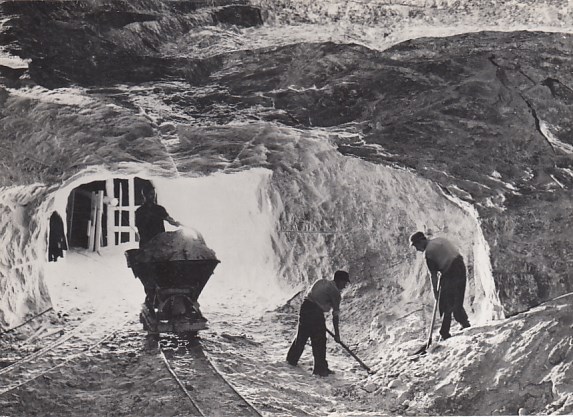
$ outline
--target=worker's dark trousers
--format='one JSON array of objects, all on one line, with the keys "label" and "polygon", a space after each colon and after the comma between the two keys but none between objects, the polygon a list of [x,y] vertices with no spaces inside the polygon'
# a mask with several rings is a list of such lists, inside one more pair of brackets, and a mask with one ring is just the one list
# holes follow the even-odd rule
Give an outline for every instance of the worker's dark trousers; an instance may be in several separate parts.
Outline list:
[{"label": "worker's dark trousers", "polygon": [[442,273],[441,281],[442,283],[442,291],[440,297],[440,311],[443,315],[440,333],[443,337],[449,337],[452,315],[453,314],[455,320],[464,327],[469,327],[468,316],[463,306],[466,283],[466,268],[461,256],[453,261],[449,269]]},{"label": "worker's dark trousers", "polygon": [[301,306],[299,320],[298,329],[296,337],[293,341],[287,355],[287,360],[292,366],[297,364],[304,350],[307,341],[310,337],[314,359],[314,367],[313,374],[324,372],[328,369],[328,364],[326,360],[326,327],[324,314],[320,307],[314,303],[308,300],[304,300]]}]

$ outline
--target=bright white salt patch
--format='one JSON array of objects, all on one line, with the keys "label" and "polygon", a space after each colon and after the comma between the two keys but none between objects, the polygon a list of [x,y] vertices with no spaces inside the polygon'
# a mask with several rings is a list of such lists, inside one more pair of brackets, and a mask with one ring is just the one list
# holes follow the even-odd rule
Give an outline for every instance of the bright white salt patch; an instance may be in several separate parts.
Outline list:
[{"label": "bright white salt patch", "polygon": [[573,177],[573,170],[568,168],[560,168],[561,170],[570,176]]},{"label": "bright white salt patch", "polygon": [[165,207],[172,217],[197,230],[203,235],[208,246],[213,249],[221,261],[199,300],[205,308],[212,308],[216,305],[242,307],[246,306],[253,312],[275,307],[284,302],[292,291],[290,287],[280,285],[278,277],[278,260],[274,252],[271,238],[274,232],[276,219],[268,194],[268,182],[272,172],[262,169],[256,169],[235,174],[218,174],[207,177],[169,179],[159,178],[152,180],[156,187],[159,203]]},{"label": "bright white salt patch", "polygon": [[93,99],[85,95],[83,91],[77,88],[60,88],[56,90],[49,90],[39,86],[34,86],[34,87],[14,89],[7,88],[11,95],[19,97],[32,99],[44,102],[66,105],[84,106],[94,102]]},{"label": "bright white salt patch", "polygon": [[250,28],[241,30],[242,36],[230,40],[225,44],[217,45],[217,48],[192,48],[187,45],[182,47],[189,55],[206,57],[220,54],[226,52],[248,49],[267,48],[307,42],[311,43],[330,42],[345,44],[355,43],[375,50],[385,50],[406,41],[426,37],[445,37],[474,32],[489,31],[501,31],[508,32],[528,30],[533,30],[549,32],[572,32],[571,28],[539,24],[523,24],[517,23],[505,25],[489,25],[473,21],[469,24],[454,24],[450,26],[438,23],[423,23],[415,20],[413,23],[405,22],[404,27],[392,28],[345,22],[311,24],[301,23],[296,25],[276,24],[265,25],[255,29]]},{"label": "bright white salt patch", "polygon": [[102,305],[121,301],[131,308],[135,316],[139,311],[145,295],[141,284],[127,267],[124,252],[128,247],[119,245],[118,247],[102,248],[100,254],[85,250],[72,250],[64,253],[64,258],[59,258],[57,262],[50,262],[46,267],[45,272],[46,282],[56,311],[64,310],[73,306],[77,308],[92,309]]},{"label": "bright white salt patch", "polygon": [[566,188],[563,183],[560,182],[554,175],[550,175],[550,176],[554,181],[557,185],[563,189],[565,189]]},{"label": "bright white salt patch", "polygon": [[469,201],[473,201],[473,196],[468,192],[455,185],[449,185],[447,188],[452,194],[460,196],[464,198]]},{"label": "bright white salt patch", "polygon": [[552,126],[548,123],[540,120],[539,125],[540,123],[540,129],[543,134],[550,144],[555,148],[565,153],[569,154],[573,154],[573,146],[567,143],[560,141],[551,131],[552,128],[557,129],[556,127]]},{"label": "bright white salt patch", "polygon": [[517,188],[512,184],[501,180],[502,176],[497,171],[493,171],[492,175],[488,176],[489,179],[498,183],[502,185],[508,189],[513,191],[517,191]]},{"label": "bright white salt patch", "polygon": [[28,62],[19,58],[15,56],[10,55],[0,50],[0,65],[3,66],[14,69],[23,69],[28,68]]}]

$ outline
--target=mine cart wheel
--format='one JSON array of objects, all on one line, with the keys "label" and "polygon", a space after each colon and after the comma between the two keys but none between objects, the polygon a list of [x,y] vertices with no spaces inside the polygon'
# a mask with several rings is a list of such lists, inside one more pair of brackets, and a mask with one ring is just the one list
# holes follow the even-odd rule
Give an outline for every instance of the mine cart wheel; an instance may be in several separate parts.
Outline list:
[{"label": "mine cart wheel", "polygon": [[189,331],[187,332],[181,333],[181,337],[187,340],[196,339],[198,336],[198,331]]},{"label": "mine cart wheel", "polygon": [[148,333],[145,337],[144,345],[144,349],[147,350],[153,350],[158,348],[159,344],[159,334],[157,333]]},{"label": "mine cart wheel", "polygon": [[188,351],[192,349],[200,346],[200,338],[197,331],[191,331],[189,332],[181,333],[180,336],[180,340],[182,340],[185,348]]}]

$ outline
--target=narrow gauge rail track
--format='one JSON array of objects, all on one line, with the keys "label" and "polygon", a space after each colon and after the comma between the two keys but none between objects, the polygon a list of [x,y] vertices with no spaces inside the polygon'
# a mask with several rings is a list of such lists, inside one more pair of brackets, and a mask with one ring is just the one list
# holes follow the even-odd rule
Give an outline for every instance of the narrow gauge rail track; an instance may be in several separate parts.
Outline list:
[{"label": "narrow gauge rail track", "polygon": [[95,314],[77,326],[65,333],[54,341],[50,342],[42,348],[17,360],[13,363],[0,369],[0,377],[24,365],[25,364],[43,356],[79,334],[85,329],[89,328],[94,322],[96,322],[103,313],[103,311]]},{"label": "narrow gauge rail track", "polygon": [[221,374],[206,356],[199,338],[161,336],[159,340],[160,353],[169,371],[181,389],[196,409],[199,416],[209,416],[216,415],[220,417],[234,417],[238,416],[249,417],[262,417],[261,413],[240,394]]},{"label": "narrow gauge rail track", "polygon": [[[245,416],[262,417],[261,413],[244,398],[220,373],[205,355],[199,339],[193,338],[162,336],[158,341],[159,352],[169,372],[190,402],[190,414],[198,416]],[[93,313],[90,317],[41,349],[28,355],[5,367],[0,369],[0,397],[29,384],[41,377],[89,353],[121,331],[133,318],[115,326],[111,329],[105,325],[107,315],[102,307]]]},{"label": "narrow gauge rail track", "polygon": [[14,331],[22,327],[31,323],[45,314],[51,311],[53,311],[53,307],[51,307],[47,309],[24,321],[21,323],[11,328],[4,330],[0,330],[0,336]]},{"label": "narrow gauge rail track", "polygon": [[[102,337],[98,340],[80,351],[66,355],[67,356],[56,359],[49,362],[47,360],[42,369],[36,369],[32,372],[28,371],[19,377],[17,377],[9,384],[4,386],[0,386],[0,396],[1,396],[25,385],[30,383],[39,378],[48,374],[58,368],[67,364],[77,358],[90,352],[115,335],[121,328],[117,328],[116,330]],[[53,356],[57,356],[57,352],[56,354]]]},{"label": "narrow gauge rail track", "polygon": [[124,327],[128,320],[111,329],[103,324],[110,310],[104,306],[101,307],[89,317],[79,324],[42,348],[17,360],[13,363],[0,369],[0,396],[9,392],[30,382],[77,357],[90,351],[107,340]]},{"label": "narrow gauge rail track", "polygon": [[[32,362],[44,356],[59,346],[79,336],[88,329],[95,327],[105,319],[104,315],[109,315],[110,310],[116,311],[119,306],[110,306],[106,299],[94,306],[88,305],[81,305],[58,312],[59,316],[71,316],[73,320],[79,319],[73,310],[79,311],[92,309],[93,312],[88,317],[83,319],[73,327],[69,325],[62,326],[60,335],[57,339],[50,341],[39,349],[31,353],[13,359],[10,364],[0,368],[0,395],[2,392],[2,380],[3,376],[21,367],[27,363]],[[55,309],[51,307],[42,312],[14,327],[0,332],[0,336],[14,331],[21,327],[28,325],[43,317],[47,313]],[[42,329],[41,323],[38,330],[49,330],[46,328]]]}]

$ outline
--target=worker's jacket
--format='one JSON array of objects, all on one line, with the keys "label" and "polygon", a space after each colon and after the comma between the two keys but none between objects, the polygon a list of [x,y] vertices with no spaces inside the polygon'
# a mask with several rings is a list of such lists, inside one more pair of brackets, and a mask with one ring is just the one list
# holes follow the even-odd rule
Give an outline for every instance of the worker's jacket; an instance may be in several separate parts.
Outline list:
[{"label": "worker's jacket", "polygon": [[[462,256],[458,250],[451,242],[444,238],[434,238],[429,241],[425,251],[426,261],[430,272],[440,272],[441,276],[440,280],[441,290],[439,308],[441,313],[452,311],[457,307],[461,307],[463,304],[466,282],[466,268]],[[437,293],[438,289],[434,287],[434,292]]]},{"label": "worker's jacket", "polygon": [[320,307],[323,312],[333,311],[333,316],[338,316],[340,307],[341,297],[340,291],[333,280],[321,279],[316,281],[307,293],[306,298]]}]

